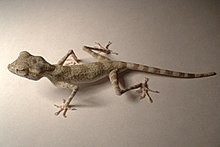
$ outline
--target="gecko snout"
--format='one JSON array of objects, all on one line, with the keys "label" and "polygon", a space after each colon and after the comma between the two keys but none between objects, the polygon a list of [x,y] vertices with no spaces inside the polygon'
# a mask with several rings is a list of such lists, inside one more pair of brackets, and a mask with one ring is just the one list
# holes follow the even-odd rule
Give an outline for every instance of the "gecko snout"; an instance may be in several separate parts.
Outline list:
[{"label": "gecko snout", "polygon": [[22,76],[26,76],[27,74],[27,70],[22,68],[16,67],[12,62],[10,65],[9,63],[7,67],[9,71],[17,75]]},{"label": "gecko snout", "polygon": [[11,63],[10,65],[9,63],[7,67],[10,72],[12,67],[11,65]]},{"label": "gecko snout", "polygon": [[16,70],[13,64],[8,64],[8,66],[7,67],[10,72],[15,73],[16,73]]}]

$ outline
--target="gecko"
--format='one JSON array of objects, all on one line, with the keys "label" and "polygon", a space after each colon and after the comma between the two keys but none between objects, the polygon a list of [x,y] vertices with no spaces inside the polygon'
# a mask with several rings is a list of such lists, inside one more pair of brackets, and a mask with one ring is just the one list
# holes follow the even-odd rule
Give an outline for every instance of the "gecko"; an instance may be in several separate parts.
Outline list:
[{"label": "gecko", "polygon": [[[153,101],[148,92],[159,93],[158,91],[153,90],[149,88],[148,83],[149,79],[145,77],[144,81],[126,88],[121,88],[118,76],[122,72],[126,70],[130,70],[137,71],[154,74],[171,77],[182,78],[199,78],[212,76],[217,74],[215,72],[201,73],[194,73],[182,72],[164,69],[133,63],[121,61],[111,60],[106,54],[118,54],[109,49],[111,42],[109,42],[104,48],[100,43],[95,43],[99,46],[92,47],[86,46],[82,47],[84,51],[88,53],[98,61],[80,64],[80,61],[76,55],[73,50],[69,50],[67,54],[56,64],[51,64],[42,57],[33,55],[26,51],[20,52],[19,56],[15,61],[8,65],[8,70],[16,75],[32,80],[38,80],[44,77],[48,78],[55,86],[62,88],[66,88],[71,90],[71,93],[67,99],[63,99],[62,105],[54,105],[59,109],[54,115],[58,115],[62,112],[64,117],[67,117],[67,110],[75,110],[74,105],[70,104],[79,89],[79,84],[84,83],[88,83],[95,82],[106,77],[109,77],[109,79],[114,88],[115,94],[119,96],[127,92],[128,91],[136,89],[140,94],[141,100],[147,96],[152,103]],[[73,58],[70,61],[69,57]],[[70,62],[66,64],[69,59]]]}]

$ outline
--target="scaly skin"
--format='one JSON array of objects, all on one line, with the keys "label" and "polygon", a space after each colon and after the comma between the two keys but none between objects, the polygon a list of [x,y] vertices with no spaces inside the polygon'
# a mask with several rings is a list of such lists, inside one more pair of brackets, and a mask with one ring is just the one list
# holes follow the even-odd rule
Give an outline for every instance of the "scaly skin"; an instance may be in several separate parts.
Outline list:
[{"label": "scaly skin", "polygon": [[[72,90],[71,94],[68,99],[63,101],[63,105],[54,105],[59,108],[59,111],[55,113],[57,115],[63,111],[63,116],[66,117],[67,110],[71,109],[72,105],[70,103],[75,95],[79,88],[76,84],[83,83],[89,83],[94,82],[103,78],[109,76],[110,80],[114,87],[116,95],[121,95],[126,92],[134,89],[138,89],[141,93],[141,98],[143,98],[147,95],[152,103],[152,100],[148,92],[158,93],[158,91],[154,91],[148,88],[148,78],[145,79],[144,83],[140,83],[132,86],[125,89],[121,89],[119,85],[118,76],[119,73],[127,69],[134,70],[166,76],[181,78],[199,78],[203,77],[212,76],[216,74],[215,72],[212,72],[200,74],[187,73],[168,70],[133,63],[129,63],[120,61],[113,61],[106,57],[98,53],[94,52],[95,51],[103,52],[107,54],[115,53],[108,49],[110,42],[105,48],[98,44],[100,48],[90,47],[84,46],[83,50],[87,52],[95,58],[98,59],[98,62],[93,62],[85,64],[78,64],[78,60],[76,56],[71,49],[57,64],[51,64],[47,62],[44,58],[40,56],[36,56],[32,55],[26,51],[22,51],[17,59],[12,63],[8,65],[8,70],[17,75],[23,77],[33,80],[38,80],[43,77],[47,77],[54,85],[58,87],[67,88]],[[64,64],[67,59],[71,54],[74,59],[73,64],[68,66],[64,65]]]}]

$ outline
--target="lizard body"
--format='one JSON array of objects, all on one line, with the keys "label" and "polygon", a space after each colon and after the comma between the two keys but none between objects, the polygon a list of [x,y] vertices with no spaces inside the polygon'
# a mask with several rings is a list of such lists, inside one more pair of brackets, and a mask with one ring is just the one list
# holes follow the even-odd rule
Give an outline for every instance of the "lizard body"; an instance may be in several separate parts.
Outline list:
[{"label": "lizard body", "polygon": [[[182,78],[198,78],[211,76],[217,74],[214,72],[199,74],[187,73],[157,68],[139,64],[120,61],[114,61],[98,53],[94,52],[95,51],[103,52],[107,54],[115,53],[108,49],[110,42],[105,48],[98,44],[100,48],[95,48],[84,46],[83,50],[87,52],[98,60],[98,62],[94,62],[83,64],[78,64],[78,60],[72,49],[56,64],[51,64],[47,62],[44,58],[40,56],[36,56],[32,55],[26,51],[22,51],[17,59],[12,63],[8,65],[8,69],[13,73],[20,76],[33,80],[38,80],[43,77],[47,77],[55,86],[64,88],[68,88],[72,90],[72,91],[67,101],[63,99],[63,104],[59,106],[54,105],[60,109],[56,114],[57,116],[60,112],[64,111],[62,115],[66,117],[66,112],[72,107],[70,103],[75,95],[79,88],[76,84],[94,82],[108,76],[115,89],[115,93],[118,95],[121,95],[126,92],[135,89],[139,89],[141,93],[141,98],[143,98],[147,95],[152,103],[152,100],[148,92],[148,91],[158,93],[157,91],[154,91],[148,88],[148,78],[145,79],[144,83],[140,83],[132,86],[125,89],[120,89],[118,78],[118,74],[122,71],[129,69],[143,72],[156,74],[173,77]],[[69,56],[72,56],[74,60],[73,65],[63,65]]]},{"label": "lizard body", "polygon": [[68,66],[55,65],[55,69],[52,73],[51,71],[51,76],[48,76],[48,78],[52,81],[59,81],[59,80],[73,84],[89,83],[97,81],[107,76],[112,70],[120,68],[124,68],[119,66],[120,62],[114,61],[104,61],[102,62],[93,62],[85,64]]}]

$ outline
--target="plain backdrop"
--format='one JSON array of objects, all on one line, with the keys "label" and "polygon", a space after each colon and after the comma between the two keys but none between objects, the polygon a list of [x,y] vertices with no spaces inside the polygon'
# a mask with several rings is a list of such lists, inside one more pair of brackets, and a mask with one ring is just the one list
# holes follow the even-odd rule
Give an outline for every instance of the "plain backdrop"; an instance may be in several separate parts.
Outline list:
[{"label": "plain backdrop", "polygon": [[[0,0],[0,7],[0,130],[0,147],[58,147],[62,146],[93,147],[182,147],[220,147],[220,80],[219,76],[220,70],[220,5],[219,0],[93,0],[38,0],[34,1],[28,0]],[[131,72],[121,75],[121,81],[124,86],[135,84],[143,81],[146,76],[150,79],[149,83],[150,89],[159,90],[159,94],[150,93],[155,103],[151,104],[147,98],[140,100],[136,91],[129,92],[120,97],[115,95],[113,88],[107,78],[99,82],[81,87],[73,102],[76,106],[76,111],[68,112],[68,119],[53,114],[57,109],[52,105],[61,103],[63,98],[67,98],[71,94],[69,90],[55,88],[48,80],[44,78],[37,82],[22,78],[12,74],[7,69],[7,65],[16,59],[20,51],[26,50],[35,55],[42,55],[49,63],[55,63],[71,49],[75,51],[78,57],[85,62],[95,61],[91,56],[81,50],[83,45],[93,46],[95,41],[105,45],[108,41],[112,41],[111,49],[120,54],[118,56],[112,55],[112,59],[127,61],[176,70],[194,72],[205,72],[214,71],[218,73],[216,76],[202,79],[180,79],[157,76],[143,73]]]}]

